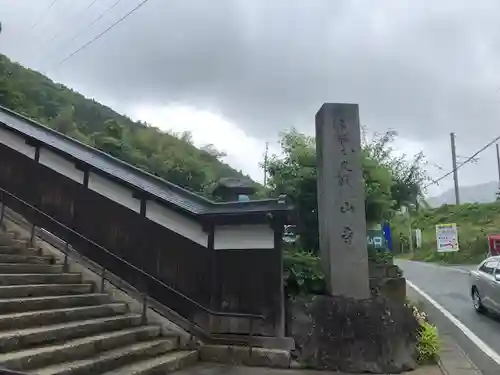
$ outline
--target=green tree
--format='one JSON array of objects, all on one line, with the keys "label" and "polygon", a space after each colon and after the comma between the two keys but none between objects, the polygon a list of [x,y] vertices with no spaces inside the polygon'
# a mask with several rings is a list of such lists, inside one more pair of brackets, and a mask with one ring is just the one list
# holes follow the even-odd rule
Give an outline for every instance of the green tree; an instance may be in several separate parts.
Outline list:
[{"label": "green tree", "polygon": [[[304,249],[316,251],[319,247],[316,182],[317,175],[316,162],[315,139],[293,130],[281,134],[281,146],[282,156],[273,156],[268,160],[267,169],[269,176],[270,194],[274,196],[285,194],[290,197],[296,206],[300,220],[298,231],[301,245]],[[381,143],[371,143],[362,147],[362,173],[365,186],[365,199],[366,219],[368,224],[378,223],[391,217],[395,209],[406,201],[400,198],[400,204],[396,199],[401,192],[393,187],[398,183],[403,184],[409,180],[399,180],[399,173],[396,167],[405,162],[398,158],[398,163],[386,162],[391,156],[381,157],[383,150],[387,150],[387,142],[380,149]]]},{"label": "green tree", "polygon": [[403,206],[415,206],[417,210],[423,200],[423,186],[429,179],[425,171],[425,162],[423,153],[419,153],[415,155],[409,160],[407,155],[394,156],[394,149],[391,145],[397,137],[397,132],[393,131],[389,131],[381,135],[376,134],[370,142],[364,142],[363,147],[368,157],[391,171],[393,182],[391,189],[391,194],[394,201],[394,208],[398,209]]},{"label": "green tree", "polygon": [[203,146],[200,149],[205,152],[209,155],[219,160],[224,157],[227,156],[227,153],[220,151],[212,144],[207,144]]},{"label": "green tree", "polygon": [[285,194],[293,201],[296,206],[301,223],[300,228],[298,231],[303,246],[307,249],[316,249],[318,246],[318,236],[314,233],[314,229],[309,231],[310,228],[315,228],[317,233],[318,221],[317,212],[316,177],[315,143],[313,138],[304,135],[293,129],[291,131],[282,133],[280,143],[283,157],[272,155],[267,161],[268,185],[271,195],[278,196],[281,194]]},{"label": "green tree", "polygon": [[241,172],[235,170],[220,160],[225,155],[209,145],[200,150],[193,145],[193,138],[190,132],[175,133],[170,131],[163,131],[144,122],[135,122],[105,106],[78,93],[52,81],[39,73],[12,62],[4,56],[0,54],[0,104],[46,125],[62,133],[88,144],[171,182],[195,192],[209,196],[214,182],[223,177],[244,177]]},{"label": "green tree", "polygon": [[103,131],[92,134],[91,138],[96,147],[113,156],[127,161],[131,161],[130,158],[129,146],[125,137],[123,127],[115,120],[107,120],[104,124]]},{"label": "green tree", "polygon": [[87,136],[79,129],[74,120],[74,107],[70,106],[70,107],[65,108],[54,118],[48,122],[48,125],[59,132],[78,140],[85,143],[92,144],[91,138]]}]

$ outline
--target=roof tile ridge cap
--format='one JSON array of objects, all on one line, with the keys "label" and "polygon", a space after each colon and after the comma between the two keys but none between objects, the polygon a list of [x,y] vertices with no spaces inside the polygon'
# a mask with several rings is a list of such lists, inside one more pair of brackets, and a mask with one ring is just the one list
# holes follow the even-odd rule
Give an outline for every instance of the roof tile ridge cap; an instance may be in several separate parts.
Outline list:
[{"label": "roof tile ridge cap", "polygon": [[[121,164],[124,168],[128,168],[145,176],[166,185],[165,188],[171,190],[175,190],[180,193],[185,195],[188,199],[201,201],[201,203],[207,206],[215,204],[216,203],[194,192],[188,190],[169,181],[163,179],[149,172],[143,170],[131,164],[117,158],[99,149],[86,144],[76,139],[72,138],[45,125],[24,115],[3,106],[0,106],[0,110],[21,120],[23,120],[43,131],[46,131],[50,133],[54,136],[74,144],[96,154],[95,156],[101,156],[109,159],[114,162]],[[16,129],[15,125],[9,124],[4,124],[10,128]],[[51,145],[54,142],[50,142]]]},{"label": "roof tile ridge cap", "polygon": [[277,197],[268,198],[264,198],[247,201],[240,201],[218,202],[214,202],[212,201],[213,204],[217,206],[230,205],[241,205],[239,206],[248,205],[254,205],[260,203],[274,203],[278,204],[291,205],[291,203],[289,199],[286,195],[282,194]]}]

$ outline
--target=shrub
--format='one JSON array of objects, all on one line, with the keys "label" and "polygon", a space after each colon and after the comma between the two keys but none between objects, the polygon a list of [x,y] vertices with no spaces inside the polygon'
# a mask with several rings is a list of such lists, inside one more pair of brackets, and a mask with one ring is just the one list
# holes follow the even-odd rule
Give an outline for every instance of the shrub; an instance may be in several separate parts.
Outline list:
[{"label": "shrub", "polygon": [[325,294],[326,288],[324,275],[321,269],[320,259],[312,253],[297,249],[291,249],[284,252],[284,273],[285,293],[290,298],[298,295],[317,294]]},{"label": "shrub", "polygon": [[[321,295],[326,294],[326,289],[325,278],[321,268],[320,258],[313,253],[292,247],[284,250],[284,276],[285,292],[288,297],[294,297],[300,295],[312,295],[310,294]],[[369,261],[378,264],[392,264],[393,256],[391,252],[378,250],[368,247],[368,254]],[[402,275],[400,270],[400,276]]]},{"label": "shrub", "polygon": [[418,354],[418,362],[422,364],[431,363],[435,363],[439,357],[440,347],[440,343],[437,328],[433,325],[425,321],[420,323],[420,326],[418,334],[418,342],[417,346]]},{"label": "shrub", "polygon": [[440,342],[437,327],[428,322],[427,314],[416,306],[409,303],[408,304],[412,309],[413,313],[420,326],[417,335],[417,350],[418,354],[417,361],[421,364],[435,363],[438,360],[440,351]]},{"label": "shrub", "polygon": [[371,246],[368,246],[368,260],[373,263],[378,264],[392,264],[393,262],[393,256],[392,252],[384,250],[377,249]]}]

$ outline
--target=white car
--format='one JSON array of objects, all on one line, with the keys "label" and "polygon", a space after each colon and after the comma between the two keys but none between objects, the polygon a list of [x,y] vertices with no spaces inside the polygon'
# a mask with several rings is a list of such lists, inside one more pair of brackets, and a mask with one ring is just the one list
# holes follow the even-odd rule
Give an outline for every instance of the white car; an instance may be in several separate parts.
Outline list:
[{"label": "white car", "polygon": [[474,308],[477,312],[483,312],[487,310],[500,314],[500,256],[492,256],[483,261],[477,268],[477,269],[470,272],[471,295]]}]

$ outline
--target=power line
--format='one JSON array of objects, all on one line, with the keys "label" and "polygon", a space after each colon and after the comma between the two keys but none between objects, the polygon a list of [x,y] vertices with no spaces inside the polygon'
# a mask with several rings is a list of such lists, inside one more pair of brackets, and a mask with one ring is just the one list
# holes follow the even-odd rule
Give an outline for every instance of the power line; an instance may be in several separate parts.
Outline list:
[{"label": "power line", "polygon": [[267,187],[267,174],[268,160],[268,156],[269,144],[270,143],[266,142],[265,149],[264,160],[264,164],[263,168],[264,172],[264,176],[263,183],[264,187]]},{"label": "power line", "polygon": [[98,0],[94,0],[82,11],[85,12],[91,8]]},{"label": "power line", "polygon": [[142,6],[146,4],[150,0],[142,0],[138,5],[119,19],[99,34],[88,42],[67,56],[58,63],[58,66],[62,65],[66,61],[89,46],[115,27],[126,19]]},{"label": "power line", "polygon": [[[92,0],[87,6],[86,8],[78,12],[76,12],[72,15],[74,16],[78,14],[80,14],[80,15],[85,12],[89,10],[98,0]],[[46,43],[49,43],[56,39],[60,34],[61,33],[57,33]]]},{"label": "power line", "polygon": [[55,4],[55,3],[60,0],[53,0],[44,11],[41,12],[40,15],[35,23],[31,26],[31,30],[32,30],[38,26],[38,25],[43,19],[44,14],[46,14]]},{"label": "power line", "polygon": [[424,185],[424,189],[430,186],[438,183],[442,180],[455,172],[463,166],[473,160],[475,160],[475,157],[499,140],[500,140],[500,136],[499,136],[487,144],[472,155],[463,162],[449,172],[425,186]]},{"label": "power line", "polygon": [[[470,161],[473,163],[478,163],[479,159],[478,158],[474,158]],[[457,159],[465,159],[468,157],[457,155],[456,154]]]},{"label": "power line", "polygon": [[[50,39],[43,42],[39,45],[37,49],[35,49],[35,55],[38,55],[38,51],[42,51],[44,47],[49,45],[61,35],[64,33],[65,29],[62,29],[55,33]],[[76,17],[74,16],[80,15],[88,11],[98,0],[91,0],[90,2],[84,9],[78,10],[71,15],[71,18]],[[58,43],[56,46],[59,45]]]},{"label": "power line", "polygon": [[[74,41],[78,36],[82,34],[82,32],[90,28],[101,19],[110,11],[118,5],[122,0],[118,0],[108,7],[94,19],[88,24],[85,25],[81,28],[70,38],[66,40],[61,43],[57,44],[54,48],[56,48],[61,45],[70,43]],[[88,9],[98,0],[93,0],[92,4],[86,9]]]}]

